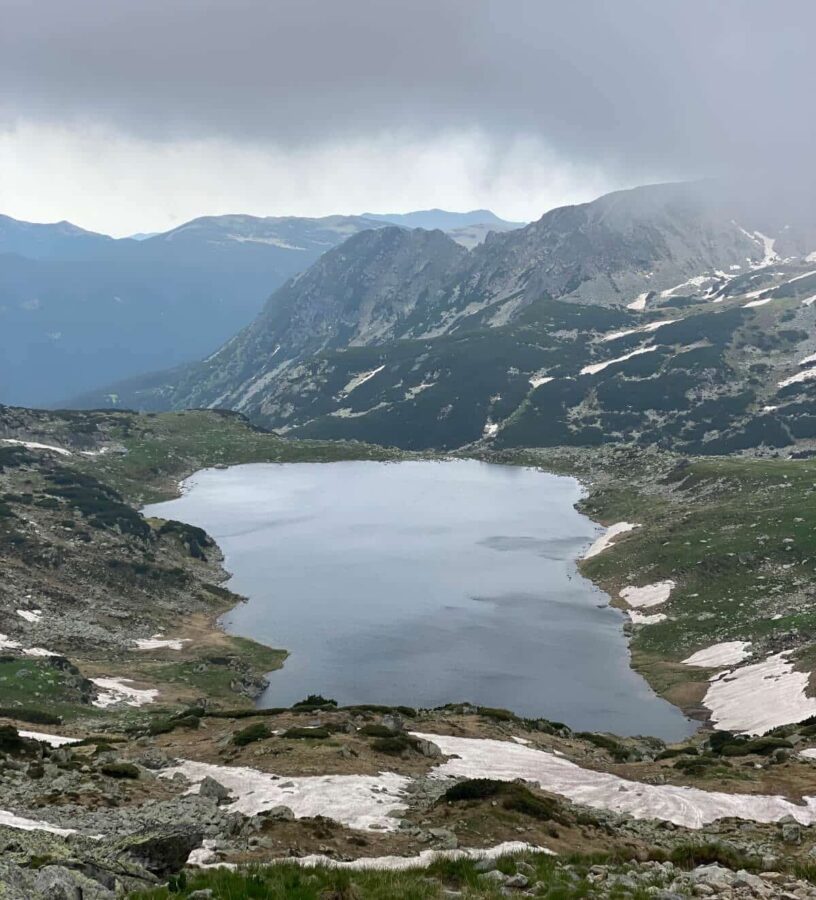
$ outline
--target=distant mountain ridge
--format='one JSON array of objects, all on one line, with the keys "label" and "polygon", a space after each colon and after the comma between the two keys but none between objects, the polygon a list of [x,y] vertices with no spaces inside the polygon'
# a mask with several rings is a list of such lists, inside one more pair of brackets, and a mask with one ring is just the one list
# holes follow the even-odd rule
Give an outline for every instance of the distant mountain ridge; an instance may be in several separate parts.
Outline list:
[{"label": "distant mountain ridge", "polygon": [[0,398],[2,402],[35,405],[52,405],[101,384],[194,360],[213,351],[236,330],[251,322],[273,290],[315,262],[324,253],[358,232],[383,227],[385,222],[357,216],[331,216],[315,218],[226,215],[200,217],[162,234],[116,239],[84,230],[70,223],[34,224],[0,216]]},{"label": "distant mountain ridge", "polygon": [[435,208],[434,209],[411,212],[403,214],[386,214],[362,213],[364,218],[376,220],[411,228],[422,228],[428,230],[438,229],[448,232],[477,225],[489,226],[498,231],[510,230],[521,227],[526,223],[509,221],[502,219],[489,210],[482,209],[458,213]]},{"label": "distant mountain ridge", "polygon": [[816,438],[816,416],[808,393],[816,384],[816,372],[800,375],[800,365],[816,356],[816,281],[813,218],[779,227],[784,215],[714,183],[649,186],[607,195],[591,203],[555,209],[522,229],[494,234],[468,252],[442,232],[409,231],[391,226],[355,235],[274,293],[257,319],[202,362],[117,385],[82,398],[83,405],[115,404],[151,410],[209,407],[234,409],[281,433],[312,437],[355,438],[402,447],[452,449],[485,440],[496,446],[592,444],[610,440],[658,443],[689,452],[724,452],[758,446],[779,447]]}]

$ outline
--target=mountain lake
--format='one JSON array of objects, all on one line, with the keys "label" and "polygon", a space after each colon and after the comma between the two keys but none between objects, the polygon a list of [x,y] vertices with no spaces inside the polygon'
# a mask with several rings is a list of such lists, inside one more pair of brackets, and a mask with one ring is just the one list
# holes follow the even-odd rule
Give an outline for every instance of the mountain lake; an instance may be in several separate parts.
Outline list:
[{"label": "mountain lake", "polygon": [[230,574],[229,588],[249,598],[221,618],[226,630],[291,652],[282,669],[270,674],[270,685],[259,700],[259,706],[287,706],[313,693],[336,699],[341,705],[367,703],[429,707],[463,701],[567,723],[573,728],[680,739],[696,727],[630,668],[623,613],[608,606],[608,596],[577,572],[576,561],[602,530],[573,507],[583,492],[577,480],[526,468],[462,461],[436,461],[257,464],[199,471],[184,483],[181,498],[147,507],[144,515],[180,520],[204,528],[220,545]]}]

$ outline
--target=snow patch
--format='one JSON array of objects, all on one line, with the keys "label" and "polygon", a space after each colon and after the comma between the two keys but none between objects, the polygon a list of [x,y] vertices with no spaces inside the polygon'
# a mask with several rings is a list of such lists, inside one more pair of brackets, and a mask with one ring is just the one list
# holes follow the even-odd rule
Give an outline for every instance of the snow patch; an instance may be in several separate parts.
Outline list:
[{"label": "snow patch", "polygon": [[779,382],[777,387],[783,388],[792,384],[807,381],[816,378],[816,368],[812,368],[797,373]]},{"label": "snow patch", "polygon": [[81,739],[46,733],[18,730],[18,734],[22,737],[46,743],[53,747],[58,747],[71,744],[78,743]]},{"label": "snow patch", "polygon": [[347,395],[360,386],[375,376],[380,372],[386,368],[384,364],[373,370],[359,374],[350,379],[341,392],[342,395]]},{"label": "snow patch", "polygon": [[592,808],[627,813],[638,819],[657,819],[694,829],[721,818],[733,817],[761,822],[775,822],[789,815],[802,824],[816,823],[816,798],[805,797],[802,805],[774,795],[731,794],[671,785],[654,785],[627,780],[612,774],[583,768],[568,760],[547,752],[505,741],[456,737],[433,734],[414,734],[436,744],[446,756],[456,756],[430,771],[430,777],[491,778],[506,781],[521,779],[537,783],[543,789]]},{"label": "snow patch", "polygon": [[683,288],[690,287],[700,287],[707,282],[711,280],[712,276],[708,275],[699,275],[691,278],[686,281],[671,288],[663,290],[660,295],[663,299],[671,296]]},{"label": "snow patch", "polygon": [[166,639],[159,635],[155,635],[148,639],[136,639],[132,642],[136,645],[132,650],[145,651],[163,649],[182,650],[184,643],[190,642],[190,639]]},{"label": "snow patch", "polygon": [[745,641],[732,641],[715,644],[696,652],[682,661],[684,665],[699,667],[714,667],[735,665],[745,660],[751,655],[749,651],[751,644]]},{"label": "snow patch", "polygon": [[816,714],[816,698],[806,696],[809,673],[795,671],[793,663],[788,660],[789,651],[783,651],[760,662],[727,671],[712,678],[703,703],[710,710],[713,723],[718,729],[750,734],[762,734],[776,727],[797,722]]},{"label": "snow patch", "polygon": [[20,650],[21,646],[20,642],[10,639],[7,635],[0,633],[0,650]]},{"label": "snow patch", "polygon": [[650,323],[639,327],[610,333],[600,338],[601,343],[609,342],[623,337],[638,333],[653,332],[666,325],[672,324],[678,320],[669,319]]},{"label": "snow patch", "polygon": [[161,777],[170,777],[179,772],[196,785],[208,775],[223,784],[236,799],[224,808],[250,816],[279,805],[286,805],[299,818],[322,815],[355,829],[397,830],[398,820],[389,813],[399,812],[407,808],[403,795],[410,779],[394,773],[381,773],[376,776],[352,775],[332,775],[293,777],[282,777],[246,767],[233,767],[183,760],[180,765],[160,771]]},{"label": "snow patch", "polygon": [[629,606],[636,608],[644,608],[659,605],[666,602],[676,584],[673,580],[669,579],[640,587],[628,586],[619,591],[619,596],[626,601]]},{"label": "snow patch", "polygon": [[748,302],[743,304],[743,308],[747,308],[758,307],[763,306],[771,302],[772,298],[768,297],[768,298],[752,300]]},{"label": "snow patch", "polygon": [[589,559],[599,554],[612,545],[614,538],[621,534],[628,532],[640,526],[637,524],[625,522],[619,522],[608,527],[605,533],[595,540],[583,556],[583,559]]},{"label": "snow patch", "polygon": [[379,870],[402,871],[418,868],[426,868],[436,860],[453,860],[466,859],[470,860],[497,859],[505,855],[525,853],[539,853],[554,855],[552,850],[520,841],[509,841],[490,848],[464,848],[453,850],[422,850],[417,856],[405,857],[397,856],[367,857],[345,861],[318,854],[314,854],[299,858],[282,858],[272,862],[277,863],[285,863],[294,862],[303,867],[325,866],[330,868],[358,870]]},{"label": "snow patch", "polygon": [[529,383],[533,389],[535,389],[554,380],[554,377],[542,375],[537,373],[532,376],[528,379]]},{"label": "snow patch", "polygon": [[42,610],[27,610],[17,609],[16,611],[18,616],[31,623],[38,623],[42,616]]},{"label": "snow patch", "polygon": [[660,613],[649,615],[640,613],[636,610],[627,611],[633,625],[649,625],[658,623],[664,621],[668,618],[665,614]]},{"label": "snow patch", "polygon": [[635,311],[641,311],[645,310],[648,296],[651,292],[647,291],[640,294],[633,301],[626,305],[626,308]]},{"label": "snow patch", "polygon": [[626,361],[636,356],[657,350],[657,346],[653,345],[638,348],[620,357],[604,362],[591,364],[584,367],[580,370],[580,375],[591,374],[596,374],[611,365]]},{"label": "snow patch", "polygon": [[5,439],[0,439],[0,443],[18,446],[22,446],[31,449],[51,451],[64,456],[68,456],[72,455],[70,451],[56,446],[35,442],[7,438]]},{"label": "snow patch", "polygon": [[59,828],[41,820],[35,820],[22,817],[8,811],[0,810],[0,826],[15,828],[28,831],[33,831],[37,830],[52,833],[57,835],[66,836],[76,833],[74,829],[67,829]]},{"label": "snow patch", "polygon": [[94,707],[106,708],[116,704],[123,703],[129,706],[137,707],[154,702],[159,693],[158,689],[139,689],[132,687],[132,680],[120,678],[97,678],[90,681],[103,690],[93,702]]}]

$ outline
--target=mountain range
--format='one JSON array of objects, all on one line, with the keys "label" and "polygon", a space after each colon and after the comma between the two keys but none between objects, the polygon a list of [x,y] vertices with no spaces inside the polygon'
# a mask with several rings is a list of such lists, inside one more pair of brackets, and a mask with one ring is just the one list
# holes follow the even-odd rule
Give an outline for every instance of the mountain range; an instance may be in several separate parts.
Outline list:
[{"label": "mountain range", "polygon": [[816,412],[812,405],[816,352],[816,230],[802,203],[785,208],[779,194],[751,193],[728,184],[705,182],[644,187],[607,195],[591,203],[555,209],[524,228],[493,234],[469,251],[442,232],[386,226],[354,235],[274,292],[257,318],[205,360],[86,395],[80,403],[157,410],[208,407],[234,409],[278,433],[309,437],[360,439],[412,449],[457,448],[481,441],[494,446],[593,445],[607,440],[657,444],[686,452],[717,453],[759,447],[787,447],[816,439]]},{"label": "mountain range", "polygon": [[[383,227],[380,217],[332,216],[317,219],[228,215],[198,218],[165,233],[118,239],[84,230],[68,222],[37,224],[0,216],[0,402],[34,405],[52,405],[100,384],[193,360],[211,351],[258,314],[270,292],[315,262],[322,254],[360,231]],[[474,222],[474,214],[440,213],[457,237],[470,246],[490,229],[514,227],[484,211],[485,224]]]}]

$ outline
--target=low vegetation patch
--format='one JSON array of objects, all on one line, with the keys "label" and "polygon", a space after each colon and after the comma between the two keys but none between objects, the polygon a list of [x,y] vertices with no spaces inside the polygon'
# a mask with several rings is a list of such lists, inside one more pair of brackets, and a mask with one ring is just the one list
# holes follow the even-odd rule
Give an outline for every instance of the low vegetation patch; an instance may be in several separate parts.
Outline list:
[{"label": "low vegetation patch", "polygon": [[255,723],[235,733],[234,733],[231,740],[234,745],[239,746],[244,746],[257,741],[271,737],[273,733],[265,723]]},{"label": "low vegetation patch", "polygon": [[508,782],[492,779],[480,778],[462,781],[448,789],[442,796],[440,802],[451,803],[500,799],[502,807],[542,821],[555,821],[563,823],[564,819],[559,810],[559,806],[556,801],[538,796],[525,786],[515,782]]}]

